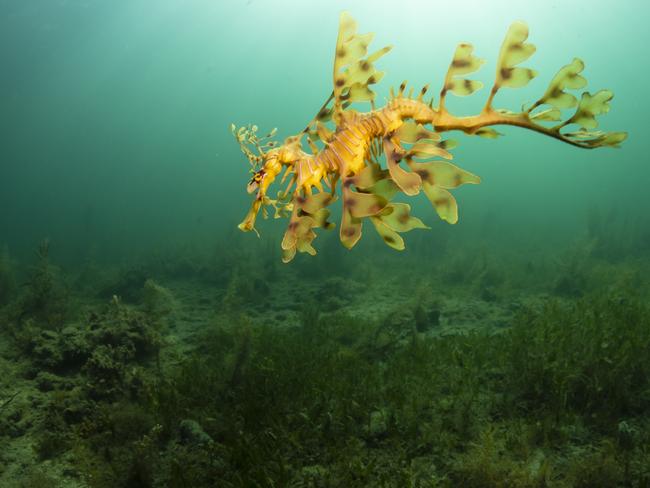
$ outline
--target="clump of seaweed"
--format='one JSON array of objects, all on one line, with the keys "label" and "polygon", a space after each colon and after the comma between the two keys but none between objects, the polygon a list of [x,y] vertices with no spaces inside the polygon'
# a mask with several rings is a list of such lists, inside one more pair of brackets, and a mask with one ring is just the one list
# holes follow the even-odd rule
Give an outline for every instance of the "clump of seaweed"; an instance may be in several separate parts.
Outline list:
[{"label": "clump of seaweed", "polygon": [[164,322],[174,313],[177,308],[177,303],[171,291],[149,278],[145,283],[142,298],[142,310],[155,322]]},{"label": "clump of seaweed", "polygon": [[557,302],[548,302],[541,311],[522,310],[511,331],[503,337],[507,344],[504,354],[506,376],[510,381],[506,390],[518,407],[531,411],[547,410],[557,418],[577,413],[585,414],[587,419],[601,425],[615,422],[622,416],[641,414],[650,408],[650,399],[646,393],[650,385],[650,366],[644,359],[650,349],[650,312],[641,300],[630,297],[626,299],[598,297],[581,300],[574,304],[562,305]]},{"label": "clump of seaweed", "polygon": [[18,319],[21,323],[26,319],[32,319],[38,327],[47,328],[57,328],[61,327],[69,311],[69,295],[66,287],[60,277],[60,270],[50,263],[50,241],[46,239],[40,243],[36,253],[37,261],[30,271],[25,291],[21,297],[18,307]]},{"label": "clump of seaweed", "polygon": [[0,307],[8,304],[13,297],[16,290],[16,283],[13,264],[10,258],[8,249],[5,245],[0,253]]}]

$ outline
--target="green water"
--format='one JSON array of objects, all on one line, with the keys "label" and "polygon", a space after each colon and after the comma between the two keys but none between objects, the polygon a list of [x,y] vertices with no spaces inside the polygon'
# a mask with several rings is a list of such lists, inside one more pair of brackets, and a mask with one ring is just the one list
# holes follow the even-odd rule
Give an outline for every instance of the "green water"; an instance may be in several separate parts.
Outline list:
[{"label": "green water", "polygon": [[[647,93],[648,6],[643,2],[482,1],[449,2],[132,0],[0,1],[0,486],[347,486],[649,486],[649,370],[642,359],[650,354],[650,247],[648,139],[644,132],[650,101]],[[318,230],[317,256],[301,255],[282,265],[280,243],[288,220],[258,220],[259,236],[237,230],[254,197],[246,193],[250,166],[230,133],[230,125],[258,124],[262,133],[277,126],[279,141],[304,129],[332,90],[332,65],[340,11],[349,10],[363,32],[376,32],[372,47],[395,46],[377,65],[387,75],[375,88],[379,107],[404,79],[417,90],[428,83],[435,102],[457,43],[470,42],[486,63],[474,77],[486,86],[468,98],[448,96],[447,108],[456,115],[477,114],[490,90],[502,37],[513,20],[525,20],[538,52],[523,64],[540,72],[525,88],[500,90],[494,105],[516,111],[539,98],[558,69],[577,56],[585,61],[586,90],[612,89],[611,112],[599,117],[599,129],[629,133],[621,148],[582,149],[515,127],[496,127],[504,136],[494,140],[455,134],[454,162],[483,180],[456,190],[460,219],[455,226],[441,221],[425,197],[403,198],[430,229],[405,233],[406,250],[398,253],[384,245],[367,223],[361,242],[349,252],[338,243],[338,231]],[[335,207],[331,220],[339,223],[341,207]]]}]

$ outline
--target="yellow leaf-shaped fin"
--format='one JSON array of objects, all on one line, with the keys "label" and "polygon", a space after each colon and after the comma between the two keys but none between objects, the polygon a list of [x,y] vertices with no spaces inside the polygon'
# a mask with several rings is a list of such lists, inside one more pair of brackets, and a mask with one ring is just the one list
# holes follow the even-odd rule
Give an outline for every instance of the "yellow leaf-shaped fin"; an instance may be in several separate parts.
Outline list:
[{"label": "yellow leaf-shaped fin", "polygon": [[473,47],[471,44],[463,43],[457,46],[455,53],[446,75],[445,80],[445,84],[441,93],[441,103],[443,103],[446,92],[450,91],[456,95],[461,96],[466,96],[472,94],[484,85],[479,81],[464,78],[461,76],[477,71],[485,61],[473,55]]},{"label": "yellow leaf-shaped fin", "polygon": [[372,217],[371,220],[375,228],[386,244],[394,249],[399,250],[404,250],[405,246],[404,242],[401,236],[395,231],[388,226],[378,217]]},{"label": "yellow leaf-shaped fin", "polygon": [[334,122],[339,126],[344,123],[342,113],[346,105],[358,101],[373,101],[376,94],[368,87],[379,81],[384,74],[376,70],[374,63],[391,49],[387,46],[366,57],[369,44],[373,40],[374,33],[358,34],[356,23],[349,13],[343,12],[340,17],[339,31],[335,53],[333,76],[334,89],[333,94],[334,98],[333,115]]},{"label": "yellow leaf-shaped fin", "polygon": [[360,240],[362,233],[362,223],[361,219],[354,217],[344,208],[342,216],[340,231],[340,241],[346,248],[351,249]]},{"label": "yellow leaf-shaped fin", "polygon": [[433,185],[448,189],[452,189],[464,184],[480,184],[480,177],[462,169],[455,165],[444,161],[436,161],[434,162],[424,163],[410,162],[410,167],[421,177],[424,182]]},{"label": "yellow leaf-shaped fin", "polygon": [[491,139],[495,139],[503,135],[503,134],[499,132],[492,128],[486,127],[479,129],[472,134],[485,138]]},{"label": "yellow leaf-shaped fin", "polygon": [[371,187],[367,188],[367,191],[376,195],[382,196],[386,201],[390,201],[400,190],[394,181],[389,177],[381,180]]},{"label": "yellow leaf-shaped fin", "polygon": [[561,113],[560,109],[553,107],[545,110],[540,111],[530,115],[530,120],[541,121],[559,121],[561,118]]},{"label": "yellow leaf-shaped fin", "polygon": [[392,179],[405,194],[411,196],[416,195],[419,193],[422,181],[417,174],[404,170],[399,164],[403,156],[397,151],[397,146],[391,141],[385,138],[384,143],[384,150],[386,157],[387,165]]},{"label": "yellow leaf-shaped fin", "polygon": [[507,33],[500,50],[497,68],[495,84],[493,90],[494,91],[503,86],[514,88],[521,87],[525,85],[538,74],[537,72],[528,68],[517,67],[515,66],[526,60],[537,50],[533,44],[524,42],[528,39],[528,28],[526,24],[522,22],[514,22],[510,27]]},{"label": "yellow leaf-shaped fin", "polygon": [[412,158],[423,159],[427,159],[435,156],[439,156],[448,159],[453,159],[453,157],[447,150],[442,147],[440,143],[431,142],[431,141],[425,140],[418,142],[411,147],[407,153],[408,156]]},{"label": "yellow leaf-shaped fin", "polygon": [[434,141],[439,141],[441,137],[438,133],[433,132],[425,128],[420,124],[410,121],[405,121],[402,125],[395,133],[396,137],[402,142],[411,143],[411,144],[423,139],[426,139]]},{"label": "yellow leaf-shaped fin", "polygon": [[476,91],[483,87],[483,83],[479,81],[475,80],[461,79],[454,79],[447,85],[447,89],[453,93],[458,96],[466,96],[470,95]]},{"label": "yellow leaf-shaped fin", "polygon": [[584,62],[578,58],[574,58],[570,64],[563,66],[553,78],[544,94],[535,104],[535,106],[543,104],[547,104],[560,109],[574,107],[577,103],[577,98],[573,95],[564,91],[567,89],[579,89],[585,87],[587,83],[586,79],[580,75],[584,68]]},{"label": "yellow leaf-shaped fin", "polygon": [[321,192],[309,196],[302,200],[300,205],[302,210],[310,214],[314,214],[320,210],[334,202],[337,198],[336,196],[328,192]]},{"label": "yellow leaf-shaped fin", "polygon": [[456,201],[449,191],[424,181],[423,185],[423,189],[427,197],[434,207],[440,218],[451,224],[457,223],[458,219],[458,210]]},{"label": "yellow leaf-shaped fin", "polygon": [[599,125],[595,117],[608,112],[610,108],[609,103],[613,97],[613,93],[608,90],[601,90],[592,95],[588,92],[583,93],[577,108],[576,113],[563,125],[567,125],[572,123],[577,124],[581,127],[589,129],[595,128]]},{"label": "yellow leaf-shaped fin", "polygon": [[600,147],[618,147],[627,137],[627,132],[611,132],[593,131],[582,130],[563,134],[564,137],[572,141],[578,141],[582,146],[591,148]]},{"label": "yellow leaf-shaped fin", "polygon": [[381,196],[370,193],[359,193],[349,189],[344,192],[344,205],[353,217],[361,218],[376,214],[386,206],[387,201]]},{"label": "yellow leaf-shaped fin", "polygon": [[410,205],[403,203],[391,203],[384,208],[377,216],[381,221],[397,232],[407,232],[414,229],[421,228],[425,229],[428,228],[421,220],[410,215]]},{"label": "yellow leaf-shaped fin", "polygon": [[372,164],[363,168],[358,174],[351,178],[352,183],[358,188],[362,188],[363,189],[371,187],[381,180],[387,177],[388,172],[384,170],[377,164]]}]

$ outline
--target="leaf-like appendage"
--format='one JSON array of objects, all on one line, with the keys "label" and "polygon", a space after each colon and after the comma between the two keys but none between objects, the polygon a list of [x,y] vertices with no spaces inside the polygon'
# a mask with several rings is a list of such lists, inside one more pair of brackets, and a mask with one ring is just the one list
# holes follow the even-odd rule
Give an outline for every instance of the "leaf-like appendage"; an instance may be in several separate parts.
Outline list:
[{"label": "leaf-like appendage", "polygon": [[294,209],[289,223],[281,244],[282,252],[282,260],[286,263],[292,260],[295,256],[296,252],[305,252],[311,255],[315,255],[316,251],[312,245],[313,241],[317,236],[313,229],[321,227],[327,229],[334,227],[334,224],[327,220],[330,214],[329,210],[324,208],[336,200],[336,196],[325,192],[321,192],[304,198],[300,196],[295,196],[293,201]]},{"label": "leaf-like appendage", "polygon": [[401,142],[414,143],[420,140],[425,139],[436,141],[439,141],[441,138],[440,134],[431,131],[425,128],[420,124],[410,121],[405,121],[402,125],[396,132],[396,136]]},{"label": "leaf-like appendage", "polygon": [[412,146],[407,153],[407,156],[411,158],[424,159],[429,159],[433,157],[438,156],[448,159],[453,159],[453,156],[439,143],[426,140],[422,140]]},{"label": "leaf-like appendage", "polygon": [[383,145],[388,169],[391,177],[401,191],[410,196],[417,195],[421,187],[421,179],[417,174],[403,169],[399,164],[405,155],[404,151],[394,142],[385,138]]},{"label": "leaf-like appendage", "polygon": [[481,179],[477,176],[451,163],[444,161],[433,161],[435,162],[423,163],[412,162],[408,164],[415,172],[419,174],[423,181],[446,189],[452,189],[464,184],[479,184]]},{"label": "leaf-like appendage", "polygon": [[340,126],[343,121],[341,114],[347,104],[360,101],[374,101],[375,95],[369,86],[380,81],[384,73],[376,70],[374,63],[391,49],[390,45],[383,48],[366,57],[368,47],[374,36],[372,33],[364,34],[357,34],[357,26],[355,20],[346,12],[341,13],[334,63],[334,97],[333,118],[335,123]]},{"label": "leaf-like appendage", "polygon": [[408,163],[410,168],[422,178],[422,188],[425,194],[434,207],[440,218],[452,224],[456,223],[458,219],[458,212],[457,203],[455,199],[448,189],[452,189],[464,184],[479,184],[481,180],[479,177],[456,166],[446,161],[436,161],[425,163],[421,163],[410,161]]},{"label": "leaf-like appendage", "polygon": [[384,208],[388,202],[384,197],[370,193],[361,193],[349,190],[344,193],[344,205],[353,217],[360,218],[371,216],[376,214]]},{"label": "leaf-like appendage", "polygon": [[481,128],[474,132],[474,135],[489,139],[495,139],[503,135],[503,134],[492,128],[486,127],[482,128]]},{"label": "leaf-like appendage", "polygon": [[444,99],[444,95],[448,90],[458,96],[465,96],[470,95],[483,86],[480,81],[463,78],[461,76],[477,71],[485,61],[473,55],[473,45],[464,43],[458,45],[451,63],[448,70],[445,80],[445,85],[440,97]]},{"label": "leaf-like appendage", "polygon": [[453,195],[447,190],[437,186],[425,182],[423,185],[423,191],[435,209],[441,219],[451,224],[457,223],[458,219],[458,208],[457,203]]},{"label": "leaf-like appendage", "polygon": [[591,131],[582,130],[563,134],[563,137],[573,142],[576,142],[585,147],[593,148],[598,147],[619,147],[622,142],[627,138],[627,133],[623,132],[613,132]]},{"label": "leaf-like appendage", "polygon": [[557,121],[561,120],[561,113],[560,109],[553,107],[545,110],[540,111],[530,115],[530,120],[541,121]]},{"label": "leaf-like appendage", "polygon": [[396,232],[407,232],[414,229],[421,228],[428,228],[421,220],[410,215],[410,205],[403,203],[391,203],[386,206],[376,217]]},{"label": "leaf-like appendage", "polygon": [[537,75],[536,71],[529,68],[517,67],[516,66],[530,57],[537,50],[533,44],[525,42],[528,37],[528,26],[522,22],[515,22],[510,27],[507,33],[501,48],[498,61],[495,84],[493,90],[495,93],[500,87],[504,87],[516,88],[524,86]]},{"label": "leaf-like appendage", "polygon": [[387,245],[397,250],[403,250],[405,246],[403,239],[398,233],[407,232],[414,229],[421,228],[425,229],[428,228],[421,220],[410,215],[410,205],[403,203],[391,203],[384,208],[381,212],[376,215],[369,218],[377,231]]},{"label": "leaf-like appendage", "polygon": [[599,125],[595,117],[608,112],[610,108],[609,103],[613,97],[613,93],[608,90],[601,90],[592,95],[588,92],[583,93],[575,113],[564,125],[573,123],[578,125],[583,128],[593,129]]},{"label": "leaf-like appendage", "polygon": [[561,109],[574,107],[577,103],[577,98],[564,90],[569,89],[580,89],[585,87],[587,83],[586,79],[580,75],[584,68],[584,62],[578,58],[574,58],[570,64],[563,66],[553,78],[544,94],[535,104],[535,106],[546,104]]},{"label": "leaf-like appendage", "polygon": [[405,246],[403,238],[394,230],[384,222],[378,217],[371,217],[371,221],[379,235],[380,235],[386,244],[396,250],[404,250]]}]

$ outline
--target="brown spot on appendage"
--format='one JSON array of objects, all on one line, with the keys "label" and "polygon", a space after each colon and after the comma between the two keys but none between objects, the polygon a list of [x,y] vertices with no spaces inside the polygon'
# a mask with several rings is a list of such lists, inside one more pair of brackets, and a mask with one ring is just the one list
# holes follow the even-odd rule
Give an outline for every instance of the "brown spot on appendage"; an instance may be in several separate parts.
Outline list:
[{"label": "brown spot on appendage", "polygon": [[471,62],[465,59],[454,59],[451,64],[452,64],[452,67],[456,68],[460,68],[469,66]]},{"label": "brown spot on appendage", "polygon": [[370,68],[370,64],[368,61],[364,60],[360,65],[361,70],[364,71],[368,71]]},{"label": "brown spot on appendage", "polygon": [[294,231],[298,225],[298,223],[297,221],[293,221],[288,224],[288,230]]},{"label": "brown spot on appendage", "polygon": [[391,236],[383,236],[384,241],[390,244],[391,244],[395,243],[395,239]]},{"label": "brown spot on appendage", "polygon": [[369,77],[367,83],[370,84],[375,84],[376,82],[376,77],[373,75]]},{"label": "brown spot on appendage", "polygon": [[517,43],[515,44],[511,44],[508,49],[510,51],[519,51],[523,49],[523,45],[521,43]]},{"label": "brown spot on appendage", "polygon": [[449,144],[449,141],[447,140],[445,140],[438,143],[437,146],[442,149],[446,149]]},{"label": "brown spot on appendage", "polygon": [[357,201],[352,198],[346,198],[344,201],[345,206],[351,208],[355,206],[356,206]]},{"label": "brown spot on appendage", "polygon": [[299,205],[303,205],[305,203],[306,199],[306,198],[302,196],[298,196],[296,197],[296,201]]},{"label": "brown spot on appendage", "polygon": [[425,85],[421,90],[421,92],[420,90],[421,95],[427,94],[426,93],[429,87],[427,86],[429,85]]},{"label": "brown spot on appendage", "polygon": [[317,119],[321,120],[325,118],[329,113],[329,109],[324,108],[318,113],[317,118]]},{"label": "brown spot on appendage", "polygon": [[428,180],[429,178],[430,173],[428,170],[424,169],[419,169],[414,172],[420,176],[422,180]]},{"label": "brown spot on appendage", "polygon": [[436,206],[448,205],[449,200],[446,198],[440,198],[433,201]]},{"label": "brown spot on appendage", "polygon": [[464,79],[463,85],[466,90],[471,91],[472,87],[472,85],[471,80],[467,79]]},{"label": "brown spot on appendage", "polygon": [[340,95],[339,99],[344,101],[349,99],[350,95],[349,90],[347,93]]},{"label": "brown spot on appendage", "polygon": [[408,223],[409,219],[409,214],[406,212],[402,212],[404,213],[399,214],[397,218],[397,219],[400,223],[404,224]]},{"label": "brown spot on appendage", "polygon": [[341,78],[338,78],[335,83],[337,87],[341,87],[345,84],[345,80]]},{"label": "brown spot on appendage", "polygon": [[344,188],[348,188],[354,183],[353,179],[347,179],[343,182],[343,186]]},{"label": "brown spot on appendage", "polygon": [[356,233],[356,229],[353,227],[346,227],[342,229],[342,231],[343,235],[347,237],[351,237],[355,235]]},{"label": "brown spot on appendage", "polygon": [[500,73],[502,79],[507,79],[511,78],[512,74],[512,68],[501,68]]},{"label": "brown spot on appendage", "polygon": [[406,87],[406,82],[402,82],[400,85],[399,89],[400,93],[403,93]]},{"label": "brown spot on appendage", "polygon": [[346,52],[345,48],[340,48],[337,52],[337,57],[344,57],[346,54]]},{"label": "brown spot on appendage", "polygon": [[379,203],[375,203],[369,207],[368,212],[373,215],[377,213],[383,209],[383,208]]}]

